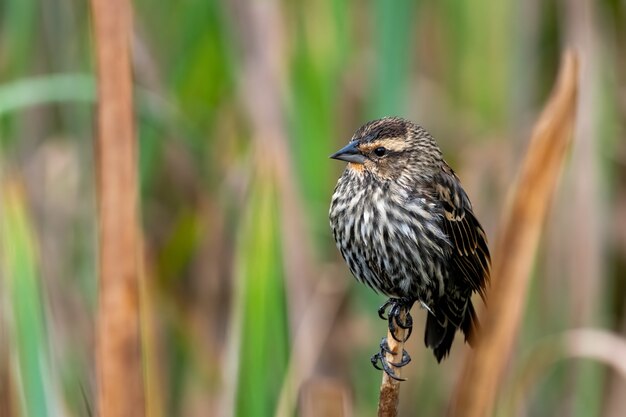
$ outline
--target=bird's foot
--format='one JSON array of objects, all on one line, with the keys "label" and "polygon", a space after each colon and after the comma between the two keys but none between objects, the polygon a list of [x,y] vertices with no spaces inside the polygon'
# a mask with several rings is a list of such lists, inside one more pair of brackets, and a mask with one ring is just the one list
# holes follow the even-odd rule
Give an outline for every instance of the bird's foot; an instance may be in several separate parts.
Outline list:
[{"label": "bird's foot", "polygon": [[[410,336],[412,332],[413,321],[410,312],[413,303],[414,302],[404,298],[391,298],[381,306],[378,310],[379,317],[384,320],[388,320],[388,327],[391,334],[394,339],[399,342],[405,342]],[[398,327],[407,331],[407,334],[402,341],[396,335],[397,326]],[[389,310],[387,314],[387,309]]]},{"label": "bird's foot", "polygon": [[400,368],[408,364],[412,360],[406,350],[402,349],[402,356],[400,362],[395,363],[388,360],[386,356],[387,353],[396,354],[388,346],[387,338],[384,337],[381,341],[380,346],[380,352],[374,354],[371,358],[372,365],[377,369],[386,372],[388,376],[397,381],[405,381],[406,379],[398,377],[392,367]]}]

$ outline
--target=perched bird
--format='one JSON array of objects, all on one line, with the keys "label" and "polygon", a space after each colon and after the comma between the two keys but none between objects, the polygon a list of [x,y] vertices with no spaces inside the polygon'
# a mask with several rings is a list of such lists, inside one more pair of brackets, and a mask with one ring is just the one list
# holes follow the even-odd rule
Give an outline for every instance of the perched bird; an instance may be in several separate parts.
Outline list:
[{"label": "perched bird", "polygon": [[[471,296],[476,291],[483,299],[490,272],[490,256],[485,232],[473,212],[471,203],[458,178],[442,157],[441,151],[433,137],[420,126],[399,117],[388,117],[369,122],[357,130],[348,144],[330,157],[348,163],[334,190],[329,214],[331,228],[339,251],[357,280],[391,298],[379,310],[379,315],[389,321],[389,328],[394,338],[396,326],[411,329],[412,321],[409,311],[417,300],[427,311],[424,341],[439,362],[449,353],[457,328],[464,333],[466,341],[471,344],[478,324]],[[372,357],[374,366],[380,361],[386,373],[398,380],[383,355],[388,348],[383,339],[380,352]],[[397,366],[404,366],[411,358],[403,351],[403,360]],[[401,311],[408,315],[401,321]],[[388,307],[389,316],[383,316]]]}]

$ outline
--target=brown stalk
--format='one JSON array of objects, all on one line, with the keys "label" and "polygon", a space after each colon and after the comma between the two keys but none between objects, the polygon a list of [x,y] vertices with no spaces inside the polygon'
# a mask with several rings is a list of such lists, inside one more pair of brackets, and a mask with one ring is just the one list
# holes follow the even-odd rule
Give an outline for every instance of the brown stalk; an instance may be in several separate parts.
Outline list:
[{"label": "brown stalk", "polygon": [[139,303],[140,242],[138,235],[136,143],[135,144],[130,51],[132,18],[130,4],[124,0],[92,0],[93,23],[97,62],[98,91],[97,133],[95,154],[97,165],[97,191],[99,207],[99,307],[97,321],[97,332],[96,359],[98,390],[98,416],[103,417],[144,416],[144,397],[140,340]]},{"label": "brown stalk", "polygon": [[[399,396],[400,388],[400,382],[390,377],[386,372],[382,372],[383,375],[379,394],[378,413],[378,417],[394,417],[398,415]],[[405,329],[397,327],[396,332],[397,341],[388,330],[387,339],[388,346],[393,353],[385,353],[386,359],[389,363],[399,363],[402,359],[402,354],[404,347],[404,342],[399,342],[405,340]],[[401,368],[390,365],[395,374],[401,378]],[[399,322],[405,322],[406,312],[402,311],[399,318]]]},{"label": "brown stalk", "polygon": [[483,417],[491,413],[504,371],[512,350],[525,303],[533,260],[551,198],[554,193],[563,162],[571,141],[577,103],[578,61],[575,52],[567,51],[563,56],[559,75],[550,98],[534,128],[528,151],[521,167],[517,184],[502,222],[495,246],[491,288],[488,295],[488,310],[474,350],[467,358],[452,403],[452,416]]}]

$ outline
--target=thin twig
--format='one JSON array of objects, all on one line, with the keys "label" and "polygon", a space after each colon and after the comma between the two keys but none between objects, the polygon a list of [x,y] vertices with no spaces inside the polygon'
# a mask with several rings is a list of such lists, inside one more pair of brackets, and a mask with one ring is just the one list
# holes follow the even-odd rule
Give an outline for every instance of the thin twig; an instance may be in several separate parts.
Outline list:
[{"label": "thin twig", "polygon": [[140,340],[139,309],[139,267],[141,259],[138,234],[139,226],[137,210],[137,172],[130,56],[131,30],[131,9],[128,0],[91,0],[96,48],[98,84],[97,136],[95,153],[97,165],[99,216],[99,306],[97,328],[97,340],[98,416],[103,417],[140,417],[144,415],[144,397]]},{"label": "thin twig", "polygon": [[[399,396],[400,388],[400,381],[393,379],[384,371],[380,389],[378,409],[378,417],[394,417],[398,415]],[[395,353],[386,353],[385,356],[396,376],[401,377],[401,369],[390,364],[395,363],[401,363],[403,354],[405,334],[406,330],[398,326],[396,330],[396,339],[388,330],[387,339],[387,343],[390,351]],[[406,313],[403,309],[397,321],[404,322],[406,319]]]}]

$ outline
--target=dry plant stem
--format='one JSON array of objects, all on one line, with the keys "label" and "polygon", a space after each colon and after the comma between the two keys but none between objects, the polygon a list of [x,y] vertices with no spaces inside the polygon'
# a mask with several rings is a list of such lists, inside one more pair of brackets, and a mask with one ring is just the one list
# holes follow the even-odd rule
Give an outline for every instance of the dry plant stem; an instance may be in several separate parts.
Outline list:
[{"label": "dry plant stem", "polygon": [[99,305],[97,323],[96,363],[98,388],[98,416],[104,417],[144,416],[144,399],[139,324],[139,264],[140,260],[138,232],[136,147],[134,129],[130,56],[131,30],[131,5],[125,0],[91,0],[96,48],[98,83],[98,105],[96,150],[99,214]]},{"label": "dry plant stem", "polygon": [[560,72],[555,88],[534,129],[528,151],[523,163],[516,188],[500,228],[500,232],[496,240],[491,288],[488,295],[488,308],[481,332],[477,337],[475,350],[467,357],[452,404],[454,416],[481,417],[488,416],[493,408],[505,367],[512,350],[525,303],[533,260],[549,205],[572,137],[577,99],[578,62],[576,56],[571,50],[563,55]]},{"label": "dry plant stem", "polygon": [[[383,375],[380,389],[378,409],[378,417],[394,417],[398,415],[399,395],[401,382],[393,379],[387,373],[383,371]],[[402,354],[404,347],[404,342],[398,342],[406,337],[406,330],[399,327],[397,327],[396,333],[397,341],[388,330],[387,338],[387,342],[391,352],[395,352],[393,354],[389,353],[385,354],[386,358],[389,363],[400,363],[402,360]],[[398,377],[401,377],[401,368],[390,365],[391,368]],[[406,312],[403,311],[400,315],[399,320],[405,322]]]}]

